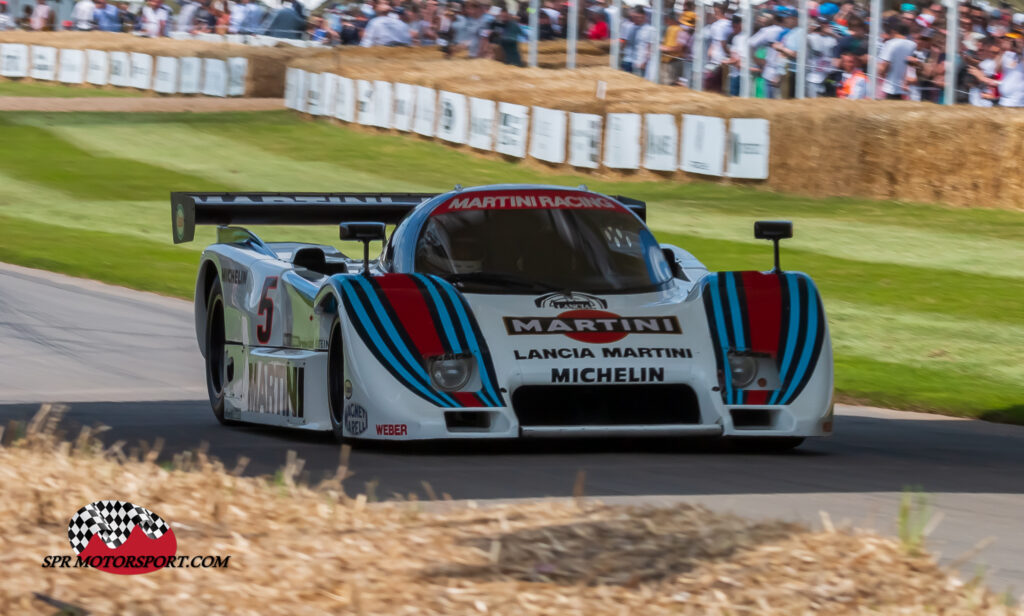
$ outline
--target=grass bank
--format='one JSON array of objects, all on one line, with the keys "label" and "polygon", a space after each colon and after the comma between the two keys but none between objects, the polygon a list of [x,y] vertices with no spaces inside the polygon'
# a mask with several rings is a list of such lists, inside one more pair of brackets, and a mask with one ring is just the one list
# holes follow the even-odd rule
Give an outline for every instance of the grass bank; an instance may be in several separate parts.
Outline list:
[{"label": "grass bank", "polygon": [[[769,245],[752,239],[752,221],[761,218],[792,218],[797,236],[784,244],[783,266],[811,273],[823,291],[836,351],[837,389],[843,399],[888,406],[942,412],[1024,423],[1024,352],[1016,341],[1024,339],[1024,269],[1024,213],[843,199],[823,200],[791,197],[735,187],[660,182],[608,183],[590,178],[540,173],[517,165],[483,159],[412,138],[370,134],[298,119],[284,112],[176,114],[0,113],[4,147],[0,149],[0,223],[5,231],[0,250],[2,260],[183,297],[191,295],[198,252],[213,233],[204,228],[194,244],[175,247],[170,243],[168,194],[171,190],[442,191],[457,183],[534,182],[574,185],[584,182],[593,190],[643,199],[649,203],[649,222],[661,240],[688,248],[712,269],[764,269],[770,265]],[[335,229],[260,229],[266,238],[335,242]]]}]

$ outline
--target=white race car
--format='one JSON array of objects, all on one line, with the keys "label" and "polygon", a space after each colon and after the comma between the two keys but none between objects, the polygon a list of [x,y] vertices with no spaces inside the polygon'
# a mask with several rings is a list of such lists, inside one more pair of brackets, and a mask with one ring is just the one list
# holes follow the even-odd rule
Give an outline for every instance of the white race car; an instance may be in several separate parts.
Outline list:
[{"label": "white race car", "polygon": [[[692,254],[678,247],[658,244],[645,223],[644,203],[573,188],[526,185],[494,185],[435,194],[275,193],[171,193],[175,243],[192,240],[196,224],[218,224],[218,240],[202,254],[195,293],[196,332],[205,361],[209,398],[218,421],[247,422],[333,432],[338,439],[458,439],[601,436],[743,436],[760,446],[784,450],[832,431],[833,362],[830,339],[820,296],[808,275],[778,269],[778,241],[793,234],[789,222],[755,222],[755,236],[775,241],[775,270],[710,273]],[[364,258],[351,258],[326,245],[266,242],[234,224],[339,224],[341,239],[364,242]],[[389,224],[397,224],[378,260],[368,259],[369,243],[383,240]]]}]

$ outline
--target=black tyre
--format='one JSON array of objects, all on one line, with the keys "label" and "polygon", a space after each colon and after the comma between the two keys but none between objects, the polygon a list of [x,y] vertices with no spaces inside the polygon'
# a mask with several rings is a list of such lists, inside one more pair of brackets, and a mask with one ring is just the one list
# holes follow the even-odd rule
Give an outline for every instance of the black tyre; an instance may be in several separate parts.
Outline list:
[{"label": "black tyre", "polygon": [[329,412],[333,436],[338,443],[348,442],[344,435],[344,409],[345,405],[344,376],[344,353],[342,341],[340,322],[336,318],[331,329],[328,350],[328,394]]},{"label": "black tyre", "polygon": [[224,418],[224,389],[227,383],[227,374],[225,352],[226,338],[225,331],[224,302],[219,280],[215,280],[207,301],[207,313],[205,347],[205,358],[206,378],[209,398],[214,415],[221,424],[228,425],[237,423]]},{"label": "black tyre", "polygon": [[767,454],[788,452],[800,446],[806,439],[802,437],[763,437],[755,438],[738,438],[730,439],[733,448],[737,451],[745,453],[765,453]]}]

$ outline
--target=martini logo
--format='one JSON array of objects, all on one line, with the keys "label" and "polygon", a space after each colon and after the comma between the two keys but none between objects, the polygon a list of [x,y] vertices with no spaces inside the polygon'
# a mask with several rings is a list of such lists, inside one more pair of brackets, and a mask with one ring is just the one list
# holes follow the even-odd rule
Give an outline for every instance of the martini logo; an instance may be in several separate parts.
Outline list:
[{"label": "martini logo", "polygon": [[676,316],[638,317],[622,316],[602,310],[571,310],[554,317],[503,317],[508,335],[540,335],[561,334],[581,342],[604,344],[618,341],[630,334],[683,334]]},{"label": "martini logo", "polygon": [[73,549],[80,559],[92,567],[106,572],[125,575],[147,573],[163,568],[176,557],[177,543],[174,533],[163,519],[151,511],[126,501],[105,500],[93,502],[81,508],[71,519],[68,529],[68,536]]},{"label": "martini logo", "polygon": [[607,301],[601,298],[591,295],[583,293],[571,292],[564,293],[560,292],[553,292],[539,297],[535,299],[535,306],[542,308],[552,308],[564,310],[581,309],[602,309],[607,308]]}]

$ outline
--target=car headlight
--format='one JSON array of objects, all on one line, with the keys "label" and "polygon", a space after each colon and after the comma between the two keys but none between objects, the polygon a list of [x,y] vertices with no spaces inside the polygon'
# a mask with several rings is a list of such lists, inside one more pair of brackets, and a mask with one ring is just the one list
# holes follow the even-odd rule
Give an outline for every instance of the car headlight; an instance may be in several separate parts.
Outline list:
[{"label": "car headlight", "polygon": [[433,384],[439,391],[451,392],[463,390],[471,379],[473,371],[473,357],[443,356],[429,359],[428,371]]},{"label": "car headlight", "polygon": [[748,355],[743,355],[728,353],[728,361],[731,375],[732,387],[739,389],[745,388],[753,382],[757,375],[758,371],[757,361],[755,357]]}]

